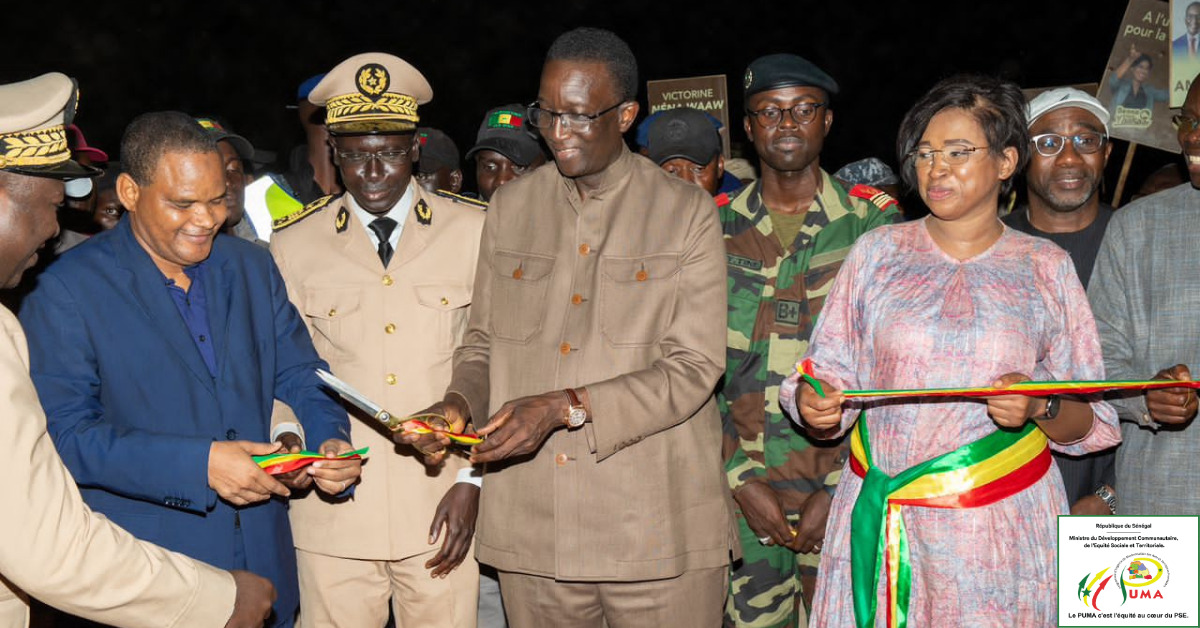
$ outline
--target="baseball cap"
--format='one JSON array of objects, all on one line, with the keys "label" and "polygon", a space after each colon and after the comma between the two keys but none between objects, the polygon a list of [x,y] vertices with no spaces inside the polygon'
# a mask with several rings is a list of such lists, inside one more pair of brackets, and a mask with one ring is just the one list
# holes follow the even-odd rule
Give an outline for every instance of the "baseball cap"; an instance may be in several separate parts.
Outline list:
[{"label": "baseball cap", "polygon": [[71,150],[74,155],[87,155],[93,163],[103,164],[109,160],[108,154],[104,151],[95,147],[89,146],[80,128],[74,124],[69,124],[64,127],[68,134],[68,144]]},{"label": "baseball cap", "polygon": [[492,150],[504,156],[519,166],[528,166],[543,152],[538,141],[526,125],[526,107],[518,104],[509,104],[489,110],[479,128],[475,144],[466,154],[467,160],[481,150]]},{"label": "baseball cap", "polygon": [[683,158],[700,165],[706,165],[721,152],[721,139],[708,115],[697,109],[686,107],[681,107],[664,111],[649,126],[647,138],[647,156],[659,166],[670,159]]},{"label": "baseball cap", "polygon": [[1103,125],[1106,135],[1109,131],[1110,113],[1095,97],[1075,88],[1067,87],[1061,87],[1043,91],[1027,103],[1027,124],[1032,125],[1039,117],[1057,109],[1068,107],[1077,107],[1085,110],[1095,115]]},{"label": "baseball cap", "polygon": [[216,141],[226,140],[230,142],[241,159],[247,165],[252,161],[255,153],[253,146],[247,139],[228,130],[217,120],[210,118],[196,118],[196,122],[207,131],[210,136]]},{"label": "baseball cap", "polygon": [[437,129],[426,127],[419,127],[416,132],[417,138],[420,145],[420,151],[417,171],[424,174],[432,174],[444,167],[454,170],[460,169],[459,151],[452,139],[443,132]]}]

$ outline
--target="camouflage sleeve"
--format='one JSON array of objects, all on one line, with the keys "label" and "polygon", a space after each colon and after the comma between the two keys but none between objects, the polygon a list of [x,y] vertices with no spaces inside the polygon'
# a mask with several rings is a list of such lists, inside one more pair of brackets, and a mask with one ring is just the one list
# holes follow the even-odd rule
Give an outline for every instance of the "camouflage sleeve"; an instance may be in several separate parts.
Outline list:
[{"label": "camouflage sleeve", "polygon": [[764,435],[767,418],[763,378],[766,343],[754,343],[751,339],[758,312],[760,297],[758,291],[746,289],[738,278],[732,273],[728,280],[728,309],[726,365],[724,387],[719,397],[719,406],[722,414],[726,473],[730,489],[735,491],[751,481],[766,482],[767,470],[764,457]]}]

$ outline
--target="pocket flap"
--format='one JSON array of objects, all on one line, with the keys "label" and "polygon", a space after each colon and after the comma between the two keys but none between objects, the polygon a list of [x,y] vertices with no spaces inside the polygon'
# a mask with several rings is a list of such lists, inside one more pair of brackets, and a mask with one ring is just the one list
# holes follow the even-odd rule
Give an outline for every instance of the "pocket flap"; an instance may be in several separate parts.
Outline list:
[{"label": "pocket flap", "polygon": [[606,278],[616,282],[636,282],[668,278],[679,272],[680,266],[678,254],[660,254],[658,255],[634,258],[623,258],[611,257],[602,259],[601,272]]},{"label": "pocket flap", "polygon": [[497,250],[493,253],[492,268],[499,276],[524,281],[535,281],[543,279],[551,273],[555,261],[554,257],[526,253]]},{"label": "pocket flap", "polygon": [[417,285],[413,288],[418,302],[425,307],[441,310],[452,310],[467,306],[471,303],[472,290],[470,286],[459,284],[427,284],[423,285]]},{"label": "pocket flap", "polygon": [[357,291],[315,288],[305,291],[304,314],[312,319],[337,320],[358,310],[360,305],[360,296]]}]

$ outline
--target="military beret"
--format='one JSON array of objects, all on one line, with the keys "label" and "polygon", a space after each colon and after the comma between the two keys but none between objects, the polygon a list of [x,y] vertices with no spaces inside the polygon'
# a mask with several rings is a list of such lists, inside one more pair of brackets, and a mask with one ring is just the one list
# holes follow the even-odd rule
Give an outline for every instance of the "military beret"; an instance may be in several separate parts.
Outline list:
[{"label": "military beret", "polygon": [[743,82],[745,98],[764,91],[793,87],[811,86],[821,88],[831,95],[837,95],[839,88],[834,79],[811,62],[797,55],[786,53],[779,53],[760,57],[749,64],[745,73]]},{"label": "military beret", "polygon": [[431,101],[433,93],[428,81],[417,69],[402,59],[386,53],[373,52],[356,55],[340,63],[327,73],[307,96],[313,104],[326,107],[326,126],[332,134],[364,134],[409,132],[415,129],[419,120],[417,106]]},{"label": "military beret", "polygon": [[62,179],[98,176],[100,170],[72,162],[65,127],[73,119],[76,109],[78,90],[75,80],[63,74],[54,72],[21,82],[0,85],[0,169],[25,175]]}]

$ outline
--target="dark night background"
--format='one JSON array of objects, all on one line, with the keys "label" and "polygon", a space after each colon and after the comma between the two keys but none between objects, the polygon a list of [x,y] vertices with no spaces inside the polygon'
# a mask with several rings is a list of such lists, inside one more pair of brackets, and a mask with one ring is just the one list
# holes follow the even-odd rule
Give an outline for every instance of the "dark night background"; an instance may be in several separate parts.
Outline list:
[{"label": "dark night background", "polygon": [[[258,147],[281,152],[303,140],[291,105],[298,83],[353,54],[373,50],[395,53],[421,70],[434,88],[434,100],[420,110],[423,123],[448,131],[464,153],[472,144],[483,113],[491,106],[534,99],[544,50],[559,33],[581,24],[612,29],[629,42],[639,61],[643,108],[646,80],[721,73],[728,75],[734,143],[746,141],[741,128],[741,77],[747,62],[763,54],[785,51],[803,55],[833,74],[843,88],[833,105],[835,119],[821,162],[828,171],[870,155],[894,164],[895,130],[908,107],[939,78],[963,71],[1001,74],[1027,88],[1099,81],[1127,4],[1119,0],[1015,0],[1008,2],[874,2],[870,1],[677,3],[621,0],[548,3],[469,0],[365,2],[259,0],[239,2],[177,2],[5,3],[5,60],[0,69],[0,82],[13,82],[56,69],[78,78],[82,89],[78,122],[91,143],[115,155],[124,125],[137,113],[168,108],[221,117]],[[1135,188],[1147,172],[1178,157],[1140,146],[1130,183]],[[1120,167],[1126,144],[1118,139],[1106,174],[1110,191]]]}]

